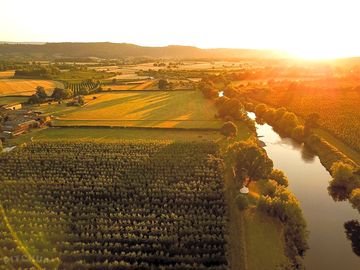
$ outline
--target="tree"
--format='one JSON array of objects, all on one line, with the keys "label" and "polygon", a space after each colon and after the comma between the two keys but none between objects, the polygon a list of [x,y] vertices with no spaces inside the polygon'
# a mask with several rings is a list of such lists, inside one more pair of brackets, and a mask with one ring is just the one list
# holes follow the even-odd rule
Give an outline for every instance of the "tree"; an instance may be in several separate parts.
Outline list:
[{"label": "tree", "polygon": [[291,134],[292,131],[299,123],[297,116],[294,113],[290,112],[285,112],[280,120],[278,124],[279,126],[283,131]]},{"label": "tree", "polygon": [[236,92],[235,88],[231,85],[229,85],[222,91],[224,91],[224,95],[230,98],[235,96]]},{"label": "tree", "polygon": [[229,150],[229,154],[235,159],[235,169],[237,178],[244,178],[243,181],[249,185],[252,180],[256,180],[265,179],[269,176],[273,169],[273,163],[271,159],[267,155],[265,150],[254,143],[250,142],[237,142],[230,146]]},{"label": "tree", "polygon": [[307,136],[308,135],[310,134],[312,129],[317,128],[319,124],[320,117],[318,113],[310,113],[306,118],[304,128],[304,132]]},{"label": "tree", "polygon": [[352,191],[350,195],[349,200],[354,208],[358,210],[360,213],[360,187],[358,188],[357,188],[353,190]]},{"label": "tree", "polygon": [[347,238],[351,241],[353,252],[358,256],[360,256],[360,225],[359,221],[355,220],[350,220],[352,221],[349,221],[344,224],[345,231]]},{"label": "tree", "polygon": [[36,95],[42,100],[46,99],[48,97],[44,87],[40,86],[37,86],[36,89]]},{"label": "tree", "polygon": [[227,137],[232,137],[236,136],[237,132],[237,128],[235,124],[231,121],[227,121],[223,126],[220,131],[221,134]]},{"label": "tree", "polygon": [[288,179],[283,172],[277,169],[273,169],[269,177],[269,178],[274,180],[280,185],[287,187],[288,185]]},{"label": "tree", "polygon": [[264,104],[258,104],[255,108],[255,113],[258,117],[262,117],[267,110],[268,110],[268,107]]},{"label": "tree", "polygon": [[68,99],[69,98],[73,95],[72,91],[69,89],[67,89],[55,88],[53,92],[52,97],[53,98],[56,100]]},{"label": "tree", "polygon": [[225,101],[220,105],[218,110],[220,118],[221,117],[229,116],[232,117],[234,119],[240,119],[243,109],[243,107],[239,100],[238,100],[234,98],[226,99],[228,98],[220,98]]},{"label": "tree", "polygon": [[338,161],[333,164],[331,168],[331,173],[334,179],[330,182],[330,186],[333,188],[340,188],[344,190],[349,195],[352,191],[354,189],[358,187],[360,187],[360,176],[359,176],[355,173],[354,172],[354,168],[350,165],[341,161]]},{"label": "tree", "polygon": [[2,140],[0,138],[0,153],[1,153],[3,149]]},{"label": "tree", "polygon": [[33,104],[37,104],[41,102],[42,101],[37,94],[33,94],[33,95],[29,97],[28,102],[28,103]]},{"label": "tree", "polygon": [[286,108],[282,107],[277,109],[276,110],[274,117],[274,121],[277,121],[281,119],[286,112],[287,111]]},{"label": "tree", "polygon": [[301,125],[296,126],[292,131],[291,136],[291,137],[296,140],[296,141],[301,142],[304,140],[304,127]]},{"label": "tree", "polygon": [[160,79],[158,83],[158,88],[162,90],[164,90],[168,88],[169,83],[168,81],[164,79]]}]

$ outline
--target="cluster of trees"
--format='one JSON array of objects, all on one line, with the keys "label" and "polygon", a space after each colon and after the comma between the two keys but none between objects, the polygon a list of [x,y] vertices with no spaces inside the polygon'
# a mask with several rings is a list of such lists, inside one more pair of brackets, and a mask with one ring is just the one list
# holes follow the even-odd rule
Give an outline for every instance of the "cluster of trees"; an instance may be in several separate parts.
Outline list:
[{"label": "cluster of trees", "polygon": [[240,120],[246,124],[251,130],[255,130],[255,123],[248,117],[244,107],[238,98],[236,98],[236,89],[232,85],[228,85],[221,91],[216,87],[214,82],[210,78],[206,78],[201,81],[198,86],[204,97],[215,101],[218,112],[217,116],[226,120],[227,120],[222,129],[221,128],[221,133],[226,136],[232,136],[236,134],[233,124],[232,126],[229,122],[236,120]]},{"label": "cluster of trees", "polygon": [[286,108],[282,107],[276,109],[274,108],[270,108],[266,105],[261,103],[256,106],[255,109],[256,116],[261,119],[263,119],[284,134],[300,142],[304,142],[306,136],[312,135],[314,129],[318,126],[320,116],[316,113],[309,114],[306,118],[303,125],[298,118],[293,112],[289,112]]},{"label": "cluster of trees", "polygon": [[[307,239],[306,223],[303,217],[301,209],[297,200],[286,188],[288,184],[288,180],[284,173],[279,170],[273,168],[273,162],[267,155],[265,150],[253,142],[247,142],[241,141],[230,145],[228,149],[228,154],[231,160],[233,160],[235,174],[237,181],[243,185],[248,185],[253,181],[263,181],[264,190],[258,201],[258,208],[277,218],[285,225],[285,235],[287,256],[292,260],[294,267],[300,264],[300,259],[308,248]],[[246,209],[248,205],[249,201],[246,195],[240,195],[235,199],[240,209]]]},{"label": "cluster of trees", "polygon": [[360,212],[360,168],[351,165],[342,161],[338,161],[333,164],[331,168],[331,172],[333,177],[332,181],[330,183],[330,187],[329,187],[332,191],[342,195],[343,198],[348,198],[353,207]]},{"label": "cluster of trees", "polygon": [[160,79],[158,82],[158,87],[160,90],[164,90],[169,88],[170,85],[168,80],[164,79]]},{"label": "cluster of trees", "polygon": [[27,63],[19,61],[7,60],[0,60],[0,71],[4,71],[11,70],[21,69],[28,65],[27,64]]},{"label": "cluster of trees", "polygon": [[52,94],[52,95],[49,96],[46,91],[44,87],[40,86],[39,85],[36,89],[35,94],[29,97],[28,102],[30,104],[38,104],[54,100],[59,101],[73,97],[74,94],[72,90],[68,89],[59,88],[55,88]]},{"label": "cluster of trees", "polygon": [[[0,180],[3,184],[0,193],[0,197],[10,223],[34,256],[41,258],[38,262],[42,267],[52,269],[174,269],[204,269],[223,270],[228,269],[226,254],[226,207],[223,194],[222,165],[218,148],[214,143],[207,142],[191,143],[172,143],[168,141],[122,141],[115,143],[102,143],[91,141],[58,141],[33,143],[7,154],[0,155],[1,172]],[[10,259],[18,253],[17,243],[11,238],[11,234],[0,223],[0,247]],[[28,262],[19,262],[18,268],[29,267]]]},{"label": "cluster of trees", "polygon": [[88,80],[80,83],[66,83],[64,88],[55,88],[50,96],[45,91],[44,87],[40,86],[36,87],[36,93],[29,97],[28,103],[33,104],[38,104],[54,100],[59,101],[67,99],[74,97],[78,97],[78,99],[82,99],[81,95],[86,95],[94,92],[100,90],[100,82],[93,82],[92,80]]},{"label": "cluster of trees", "polygon": [[60,70],[56,67],[51,65],[47,66],[37,65],[30,65],[23,69],[20,69],[16,70],[14,76],[17,77],[34,77],[49,78],[53,75],[55,75],[60,74]]},{"label": "cluster of trees", "polygon": [[38,86],[37,85],[35,94],[29,97],[28,102],[28,103],[33,104],[37,104],[42,103],[47,101],[48,99],[49,98],[47,93],[46,92],[45,88],[41,86]]}]

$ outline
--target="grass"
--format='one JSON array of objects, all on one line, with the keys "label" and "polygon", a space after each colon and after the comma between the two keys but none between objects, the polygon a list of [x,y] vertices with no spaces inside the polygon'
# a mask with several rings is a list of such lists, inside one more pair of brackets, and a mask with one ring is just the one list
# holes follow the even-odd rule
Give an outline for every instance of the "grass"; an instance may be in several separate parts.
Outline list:
[{"label": "grass", "polygon": [[337,148],[338,150],[358,164],[360,164],[360,153],[351,147],[346,144],[341,140],[337,138],[330,133],[325,130],[321,129],[317,129],[315,132],[329,143]]},{"label": "grass", "polygon": [[25,102],[29,99],[26,97],[0,97],[0,106],[3,105],[5,105],[15,103],[20,103]]},{"label": "grass", "polygon": [[286,262],[287,260],[286,256],[284,255],[285,243],[283,236],[283,228],[280,222],[276,219],[268,216],[255,208],[251,208],[243,212],[245,228],[245,238],[248,269],[253,270],[275,269],[278,265]]},{"label": "grass", "polygon": [[38,86],[43,86],[47,91],[49,93],[56,87],[63,87],[63,84],[59,82],[47,80],[43,80],[21,79],[3,79],[1,80],[0,81],[0,96],[20,95],[25,96],[29,96],[35,93],[35,88]]},{"label": "grass", "polygon": [[[228,242],[228,250],[230,266],[230,270],[236,270],[240,269],[249,270],[259,270],[276,269],[276,266],[287,262],[287,258],[284,253],[285,248],[285,244],[283,231],[283,227],[280,221],[256,209],[256,199],[263,188],[263,182],[260,181],[251,183],[249,196],[252,204],[248,210],[240,211],[236,204],[236,197],[239,193],[239,184],[235,182],[231,166],[231,162],[225,158],[226,167],[224,181],[225,179],[225,198],[228,206],[229,218],[228,228],[230,236]],[[244,136],[244,126],[239,135],[244,140],[248,139],[251,135]],[[232,141],[227,140],[220,143],[222,150]]]},{"label": "grass", "polygon": [[38,106],[34,108],[38,111],[42,111],[46,114],[53,115],[57,117],[53,124],[60,126],[121,126],[144,127],[169,128],[204,128],[217,129],[221,127],[223,122],[215,118],[216,110],[213,103],[203,98],[201,92],[189,91],[177,91],[175,92],[163,91],[140,92],[136,91],[120,91],[116,93],[108,93],[93,95],[97,98],[94,100],[92,95],[87,97],[86,105],[82,107],[68,107],[64,104],[57,104]]}]

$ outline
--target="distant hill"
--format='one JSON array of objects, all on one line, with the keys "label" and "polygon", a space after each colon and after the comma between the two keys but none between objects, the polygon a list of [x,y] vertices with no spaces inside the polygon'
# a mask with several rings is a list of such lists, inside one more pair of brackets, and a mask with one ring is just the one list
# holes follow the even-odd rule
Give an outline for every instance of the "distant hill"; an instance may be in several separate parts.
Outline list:
[{"label": "distant hill", "polygon": [[55,58],[84,57],[111,58],[143,57],[160,58],[175,58],[179,59],[194,58],[211,58],[215,59],[234,58],[274,58],[283,57],[279,52],[267,50],[233,49],[201,49],[196,47],[186,46],[180,46],[174,45],[163,47],[145,47],[132,44],[122,43],[112,43],[105,42],[101,43],[41,43],[37,44],[29,43],[4,43],[0,44],[0,57],[21,57],[39,59],[51,59]]}]

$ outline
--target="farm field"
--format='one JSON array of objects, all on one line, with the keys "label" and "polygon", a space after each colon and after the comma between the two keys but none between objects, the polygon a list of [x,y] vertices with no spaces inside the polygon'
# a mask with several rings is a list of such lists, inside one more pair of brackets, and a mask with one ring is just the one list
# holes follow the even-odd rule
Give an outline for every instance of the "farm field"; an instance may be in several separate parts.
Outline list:
[{"label": "farm field", "polygon": [[43,86],[48,93],[51,94],[54,88],[58,87],[60,88],[64,87],[62,83],[56,81],[42,80],[20,79],[3,79],[1,80],[0,81],[0,96],[7,96],[16,95],[25,96],[29,96],[35,93],[35,88],[38,86]]},{"label": "farm field", "polygon": [[104,72],[88,69],[86,70],[71,70],[55,75],[51,76],[53,80],[65,81],[68,83],[80,83],[86,80],[87,80],[91,79],[95,81],[98,80],[103,80],[108,79],[115,75],[116,74]]},{"label": "farm field", "polygon": [[103,87],[106,91],[109,87],[111,90],[112,91],[117,91],[130,90],[136,86],[138,85],[131,85],[127,84],[129,85],[108,85]]},{"label": "farm field", "polygon": [[359,88],[350,87],[351,84],[345,83],[341,85],[335,83],[324,84],[323,89],[319,88],[320,86],[314,82],[303,83],[301,87],[293,90],[289,90],[274,88],[273,90],[261,91],[250,91],[249,96],[259,101],[278,107],[284,106],[304,118],[311,113],[316,112],[320,115],[320,125],[328,131],[357,151],[360,151],[360,122],[357,120],[360,119],[360,92]]},{"label": "farm field", "polygon": [[217,129],[221,127],[223,121],[215,119],[216,110],[213,103],[203,98],[201,92],[191,91],[156,91],[146,92],[146,90],[136,92],[128,91],[124,91],[116,93],[111,93],[97,94],[94,100],[91,95],[84,107],[68,107],[64,104],[57,104],[40,106],[35,109],[56,116],[55,125],[70,126],[124,126],[174,128],[208,128]]},{"label": "farm field", "polygon": [[10,97],[12,96],[8,97],[1,97],[0,95],[0,106],[3,105],[5,105],[15,103],[20,103],[25,102],[29,99],[26,97]]},{"label": "farm field", "polygon": [[0,71],[0,79],[10,78],[14,76],[15,72],[14,70],[9,70],[7,71]]},{"label": "farm field", "polygon": [[[99,142],[112,142],[120,140],[139,139],[148,140],[186,141],[188,142],[197,141],[220,141],[224,140],[223,136],[217,131],[208,131],[177,129],[178,130],[168,129],[159,129],[137,128],[112,128],[90,127],[84,127],[80,128],[72,127],[63,128],[65,127],[38,129],[31,132],[7,141],[5,144],[10,146],[14,145],[18,145],[31,142],[31,140],[36,141],[42,141],[57,140],[61,139],[66,140],[93,140]],[[246,139],[251,135],[244,125],[241,128],[241,139]]]},{"label": "farm field", "polygon": [[[113,143],[101,143],[93,141],[73,142],[38,142],[1,156],[0,181],[1,217],[3,221],[0,226],[1,235],[0,246],[2,264],[17,268],[76,269],[90,268],[105,269],[119,268],[124,269],[179,269],[220,270],[227,269],[226,248],[226,209],[223,192],[222,168],[216,145],[212,143],[172,143],[164,141],[140,141],[132,140]],[[26,256],[27,260],[10,260],[15,256]]]}]

